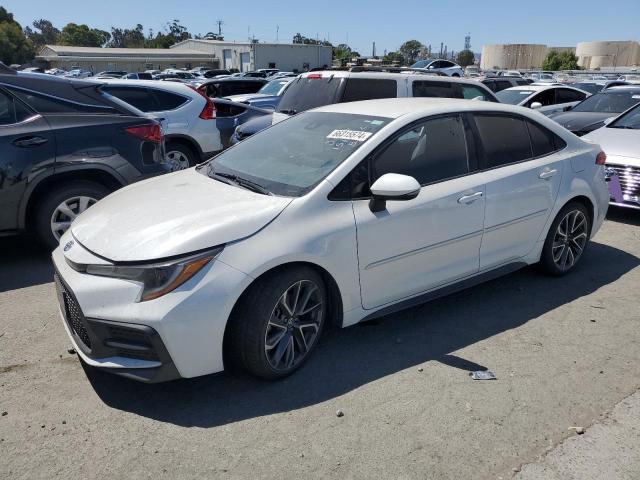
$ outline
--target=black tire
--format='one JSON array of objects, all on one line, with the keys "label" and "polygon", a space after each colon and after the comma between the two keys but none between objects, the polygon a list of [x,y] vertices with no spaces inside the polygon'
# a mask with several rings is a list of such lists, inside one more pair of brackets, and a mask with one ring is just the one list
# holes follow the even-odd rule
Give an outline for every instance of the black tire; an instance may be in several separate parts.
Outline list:
[{"label": "black tire", "polygon": [[88,197],[96,201],[101,199],[110,193],[109,189],[100,184],[88,181],[77,180],[62,184],[56,187],[43,198],[36,207],[33,223],[34,232],[39,242],[51,250],[55,249],[58,245],[59,241],[54,235],[51,223],[53,214],[60,204],[75,197]]},{"label": "black tire", "polygon": [[[581,260],[588,245],[591,233],[592,221],[589,213],[586,207],[580,202],[570,202],[561,209],[552,223],[543,247],[540,263],[542,270],[549,274],[556,276],[562,276],[574,270]],[[557,262],[558,252],[562,247],[562,242],[557,242],[554,248],[554,243],[561,234],[558,229],[560,224],[569,215],[578,211],[586,223],[583,234],[586,235],[582,248],[577,256],[573,253],[575,259],[568,268],[564,268]],[[568,249],[567,245],[571,245],[574,249],[580,246],[570,238],[568,238],[562,252],[570,253]],[[556,253],[554,259],[554,249]]]},{"label": "black tire", "polygon": [[[328,310],[327,291],[321,276],[310,267],[298,266],[275,272],[258,280],[241,298],[230,319],[225,336],[225,360],[229,363],[229,367],[239,367],[253,375],[266,380],[273,380],[285,377],[297,370],[308,358],[319,340]],[[306,285],[314,284],[317,288],[317,297],[322,303],[317,330],[312,340],[303,342],[308,346],[304,355],[298,355],[294,364],[289,367],[277,368],[272,364],[273,358],[267,355],[268,329],[275,330],[270,321],[278,309],[284,293],[300,282]],[[291,348],[295,350],[301,346],[300,336],[304,329],[289,326],[290,334]],[[274,347],[272,356],[277,356],[277,347]]]},{"label": "black tire", "polygon": [[165,149],[167,160],[174,161],[169,157],[172,152],[178,152],[186,158],[188,162],[188,167],[181,167],[186,168],[194,166],[198,163],[198,159],[196,154],[192,148],[185,144],[180,142],[170,141],[165,144]]}]

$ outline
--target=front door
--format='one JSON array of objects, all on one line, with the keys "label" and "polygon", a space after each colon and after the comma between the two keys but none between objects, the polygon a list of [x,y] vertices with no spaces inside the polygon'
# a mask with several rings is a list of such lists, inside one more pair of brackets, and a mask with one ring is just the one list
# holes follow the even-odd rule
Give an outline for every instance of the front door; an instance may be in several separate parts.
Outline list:
[{"label": "front door", "polygon": [[479,250],[482,236],[484,212],[484,186],[474,174],[474,161],[468,153],[465,139],[468,134],[462,117],[455,115],[435,118],[416,123],[399,133],[393,141],[374,155],[367,163],[369,180],[373,182],[385,173],[397,173],[413,176],[423,185],[417,198],[406,201],[387,201],[385,210],[373,214],[366,199],[352,201],[357,231],[358,255],[363,308],[370,309],[424,292],[457,279],[474,274],[479,269]]}]

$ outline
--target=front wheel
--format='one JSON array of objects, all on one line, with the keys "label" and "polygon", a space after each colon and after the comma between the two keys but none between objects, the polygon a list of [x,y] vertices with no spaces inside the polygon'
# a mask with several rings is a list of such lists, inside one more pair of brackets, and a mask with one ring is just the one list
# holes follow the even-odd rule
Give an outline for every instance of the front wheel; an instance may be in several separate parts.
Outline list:
[{"label": "front wheel", "polygon": [[591,222],[589,214],[584,205],[573,201],[561,209],[551,226],[543,247],[540,264],[548,273],[558,276],[565,275],[574,269],[580,261],[587,246],[591,231]]},{"label": "front wheel", "polygon": [[295,267],[266,277],[258,281],[245,295],[230,321],[225,347],[232,360],[250,373],[261,378],[271,380],[284,377],[296,371],[308,357],[317,343],[324,324],[327,311],[327,295],[323,280],[314,270],[307,267]]}]

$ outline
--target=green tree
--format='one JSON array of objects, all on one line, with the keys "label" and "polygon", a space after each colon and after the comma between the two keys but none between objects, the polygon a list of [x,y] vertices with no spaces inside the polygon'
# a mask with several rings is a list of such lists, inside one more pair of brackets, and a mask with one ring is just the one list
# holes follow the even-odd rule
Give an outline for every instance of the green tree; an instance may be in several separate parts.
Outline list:
[{"label": "green tree", "polygon": [[0,6],[0,60],[8,65],[25,63],[33,59],[35,54],[33,46],[22,30],[20,24],[13,19],[13,15]]},{"label": "green tree", "polygon": [[109,32],[97,29],[91,29],[85,24],[80,25],[73,23],[68,23],[62,30],[57,40],[57,44],[72,46],[97,47],[102,47],[110,40],[111,36]]},{"label": "green tree", "polygon": [[163,32],[157,32],[154,38],[151,31],[146,42],[146,47],[151,48],[167,48],[176,43],[192,38],[192,35],[188,32],[187,28],[181,25],[179,20],[175,19],[173,21],[166,24]]},{"label": "green tree", "polygon": [[33,26],[35,30],[28,26],[24,30],[26,36],[32,43],[36,49],[38,49],[47,44],[56,44],[60,31],[56,28],[53,25],[49,20],[41,19],[33,22]]},{"label": "green tree", "polygon": [[416,40],[409,40],[402,44],[399,49],[399,53],[403,56],[404,61],[409,65],[414,64],[421,50],[424,46],[420,42]]},{"label": "green tree", "polygon": [[398,52],[389,52],[382,58],[383,62],[388,63],[398,63],[402,64],[404,60],[403,55]]},{"label": "green tree", "polygon": [[146,45],[146,39],[144,33],[142,24],[137,24],[135,28],[131,29],[125,29],[113,27],[111,29],[111,39],[107,45],[108,47],[119,48],[144,48]]},{"label": "green tree", "polygon": [[340,44],[333,47],[332,50],[332,55],[334,60],[339,60],[342,65],[346,64],[352,57],[352,51],[350,47],[346,44]]},{"label": "green tree", "polygon": [[458,53],[457,58],[457,63],[463,67],[470,66],[468,65],[473,65],[475,57],[473,52],[469,50],[463,50]]},{"label": "green tree", "polygon": [[557,71],[562,70],[579,70],[578,60],[575,54],[571,51],[558,52],[557,50],[550,50],[542,65],[543,70]]}]

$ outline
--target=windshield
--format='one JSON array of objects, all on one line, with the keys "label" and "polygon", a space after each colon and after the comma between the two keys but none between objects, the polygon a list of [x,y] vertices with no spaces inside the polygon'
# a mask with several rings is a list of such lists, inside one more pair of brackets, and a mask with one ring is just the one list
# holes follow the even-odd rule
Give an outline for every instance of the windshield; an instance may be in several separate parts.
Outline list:
[{"label": "windshield", "polygon": [[527,99],[531,95],[536,92],[532,90],[517,90],[507,89],[496,93],[496,95],[500,101],[500,102],[505,103],[516,105]]},{"label": "windshield", "polygon": [[268,95],[278,95],[280,91],[288,82],[286,79],[282,81],[272,81],[264,85],[257,93]]},{"label": "windshield", "polygon": [[338,92],[343,79],[334,77],[333,75],[326,77],[319,75],[308,76],[310,77],[299,77],[292,82],[283,95],[279,105],[278,111],[287,114],[294,114],[314,108],[331,104],[336,103],[338,99]]},{"label": "windshield", "polygon": [[640,104],[638,105],[619,117],[614,121],[608,125],[608,128],[614,128],[627,129],[640,130]]},{"label": "windshield", "polygon": [[199,171],[213,178],[225,176],[241,185],[244,179],[276,195],[297,197],[305,194],[320,182],[333,170],[365,143],[371,136],[390,122],[389,118],[329,112],[306,112],[281,122],[247,139],[222,153],[204,165]]},{"label": "windshield", "polygon": [[637,92],[630,92],[609,90],[605,93],[598,93],[586,99],[574,107],[572,111],[577,112],[592,112],[615,113],[620,113],[640,102],[640,90]]}]

